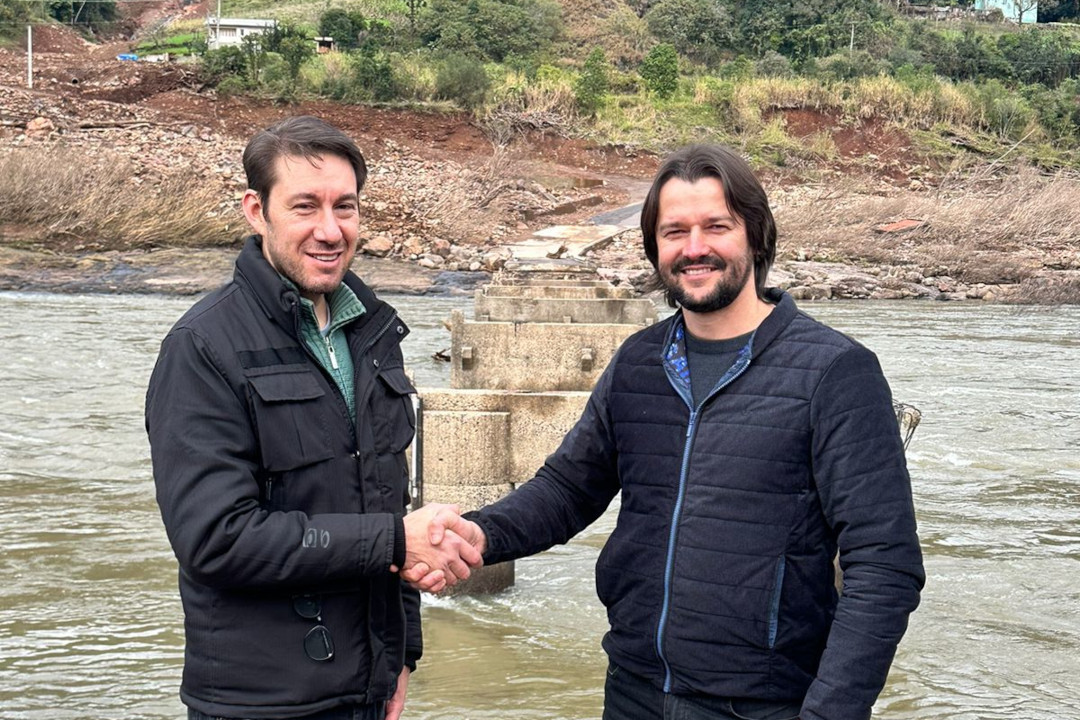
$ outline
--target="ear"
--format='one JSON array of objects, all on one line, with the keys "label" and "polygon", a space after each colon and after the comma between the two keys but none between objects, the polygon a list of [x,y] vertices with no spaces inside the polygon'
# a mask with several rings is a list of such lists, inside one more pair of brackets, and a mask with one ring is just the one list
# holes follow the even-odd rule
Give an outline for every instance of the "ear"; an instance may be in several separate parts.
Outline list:
[{"label": "ear", "polygon": [[263,214],[263,203],[258,193],[251,189],[247,189],[242,199],[242,207],[246,220],[256,234],[266,237],[266,219]]}]

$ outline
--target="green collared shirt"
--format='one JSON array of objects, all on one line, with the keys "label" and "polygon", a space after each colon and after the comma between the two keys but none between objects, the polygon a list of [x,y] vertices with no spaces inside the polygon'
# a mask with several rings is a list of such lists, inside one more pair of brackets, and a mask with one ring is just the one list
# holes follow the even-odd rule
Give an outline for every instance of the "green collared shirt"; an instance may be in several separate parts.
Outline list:
[{"label": "green collared shirt", "polygon": [[[326,328],[320,328],[316,317],[314,304],[311,300],[301,297],[302,310],[300,327],[302,339],[323,368],[333,379],[346,402],[351,420],[355,427],[356,419],[354,366],[343,327],[366,313],[366,308],[349,287],[343,283],[326,297],[330,320]],[[286,278],[287,283],[293,284]]]}]

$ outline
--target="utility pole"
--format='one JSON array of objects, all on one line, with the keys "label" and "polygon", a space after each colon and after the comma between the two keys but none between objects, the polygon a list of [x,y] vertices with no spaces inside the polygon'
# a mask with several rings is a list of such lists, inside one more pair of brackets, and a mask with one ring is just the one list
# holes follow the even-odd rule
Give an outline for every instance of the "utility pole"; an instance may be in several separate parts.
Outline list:
[{"label": "utility pole", "polygon": [[28,89],[33,89],[32,62],[32,25],[28,23],[27,28],[27,79]]},{"label": "utility pole", "polygon": [[851,21],[851,30],[849,48],[849,55],[853,54],[854,41],[855,29],[855,21]]}]

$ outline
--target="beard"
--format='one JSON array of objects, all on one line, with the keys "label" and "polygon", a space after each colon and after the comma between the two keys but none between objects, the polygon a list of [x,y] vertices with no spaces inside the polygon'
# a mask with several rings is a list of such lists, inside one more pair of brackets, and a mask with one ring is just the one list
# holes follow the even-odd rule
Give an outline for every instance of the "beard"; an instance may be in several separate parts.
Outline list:
[{"label": "beard", "polygon": [[[706,257],[693,260],[686,258],[679,258],[668,267],[659,269],[660,278],[669,298],[688,311],[701,314],[714,312],[728,307],[740,294],[753,275],[753,266],[749,255],[738,258],[730,263],[716,256],[711,255]],[[703,297],[696,297],[690,294],[680,282],[680,274],[682,270],[691,265],[714,267],[720,274],[711,290]]]}]

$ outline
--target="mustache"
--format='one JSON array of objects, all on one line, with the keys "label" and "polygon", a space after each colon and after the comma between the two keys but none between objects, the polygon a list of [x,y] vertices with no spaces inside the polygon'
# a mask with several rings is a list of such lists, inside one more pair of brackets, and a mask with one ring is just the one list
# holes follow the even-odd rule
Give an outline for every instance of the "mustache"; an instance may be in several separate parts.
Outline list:
[{"label": "mustache", "polygon": [[676,260],[670,265],[670,273],[678,273],[691,266],[705,266],[722,271],[726,269],[728,265],[723,259],[713,255],[709,255],[701,258],[693,259],[681,257]]}]

